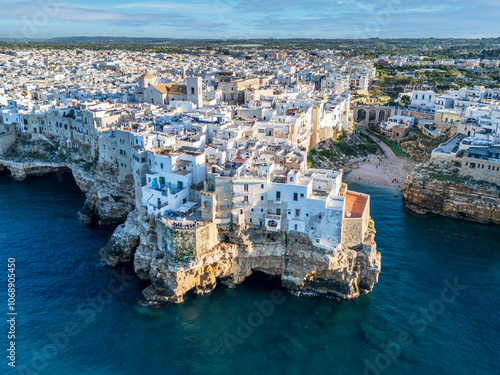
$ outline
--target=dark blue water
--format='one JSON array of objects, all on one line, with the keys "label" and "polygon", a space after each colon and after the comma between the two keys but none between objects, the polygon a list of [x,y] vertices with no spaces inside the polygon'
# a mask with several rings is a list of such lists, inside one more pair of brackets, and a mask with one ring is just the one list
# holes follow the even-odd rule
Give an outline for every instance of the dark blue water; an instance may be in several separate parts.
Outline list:
[{"label": "dark blue water", "polygon": [[[56,374],[380,374],[500,374],[500,228],[436,217],[424,220],[407,215],[391,189],[351,184],[350,188],[372,194],[372,216],[376,223],[378,247],[383,256],[382,274],[373,292],[354,301],[339,301],[323,298],[298,298],[279,290],[279,283],[260,274],[233,291],[220,287],[208,296],[189,296],[184,304],[154,308],[142,307],[136,303],[145,284],[130,278],[131,270],[125,266],[114,270],[100,264],[98,251],[105,243],[112,229],[87,227],[79,221],[77,213],[85,199],[71,180],[60,182],[54,177],[35,178],[25,182],[15,182],[2,175],[0,182],[0,260],[7,269],[7,258],[15,258],[17,270],[17,370],[9,369],[5,355],[0,356],[0,373]],[[0,314],[6,317],[6,270],[1,284]],[[4,354],[8,347],[7,324],[3,322],[0,337],[0,348]],[[261,304],[265,317],[255,306]],[[451,290],[447,284],[457,284]]]}]

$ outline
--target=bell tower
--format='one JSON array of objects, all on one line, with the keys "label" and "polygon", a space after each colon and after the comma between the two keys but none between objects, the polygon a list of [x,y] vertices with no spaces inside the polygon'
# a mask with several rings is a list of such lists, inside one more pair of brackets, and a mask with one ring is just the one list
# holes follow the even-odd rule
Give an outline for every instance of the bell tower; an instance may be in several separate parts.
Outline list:
[{"label": "bell tower", "polygon": [[191,77],[187,78],[187,100],[192,102],[193,103],[199,108],[203,106],[202,87],[202,81],[201,77]]}]

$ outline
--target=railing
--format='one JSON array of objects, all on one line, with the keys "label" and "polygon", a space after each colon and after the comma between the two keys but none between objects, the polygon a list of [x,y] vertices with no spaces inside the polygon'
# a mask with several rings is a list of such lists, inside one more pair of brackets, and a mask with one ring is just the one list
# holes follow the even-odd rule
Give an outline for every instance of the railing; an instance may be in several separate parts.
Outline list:
[{"label": "railing", "polygon": [[212,223],[211,219],[203,221],[179,220],[175,220],[163,219],[163,222],[170,228],[177,230],[195,230],[200,229]]}]

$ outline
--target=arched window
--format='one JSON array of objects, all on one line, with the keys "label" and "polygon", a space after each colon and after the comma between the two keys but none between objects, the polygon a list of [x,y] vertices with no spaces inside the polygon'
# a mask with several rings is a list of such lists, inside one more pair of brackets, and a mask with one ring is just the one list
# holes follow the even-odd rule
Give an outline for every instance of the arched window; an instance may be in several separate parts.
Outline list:
[{"label": "arched window", "polygon": [[194,95],[195,94],[195,90],[194,87],[191,87],[191,94]]}]

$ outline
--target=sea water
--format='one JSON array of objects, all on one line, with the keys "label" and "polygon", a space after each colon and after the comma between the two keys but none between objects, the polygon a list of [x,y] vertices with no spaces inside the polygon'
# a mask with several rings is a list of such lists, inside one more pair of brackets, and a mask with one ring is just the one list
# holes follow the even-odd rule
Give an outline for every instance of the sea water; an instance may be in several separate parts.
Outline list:
[{"label": "sea water", "polygon": [[99,249],[104,246],[113,229],[87,226],[80,221],[77,212],[83,205],[84,197],[70,177],[62,181],[54,176],[31,178],[24,182],[16,182],[4,173],[0,178],[0,262],[4,264],[1,278],[0,309],[4,322],[0,331],[0,349],[5,355],[9,347],[7,315],[7,263],[9,258],[16,258],[16,369],[9,367],[7,355],[0,356],[0,374],[9,374],[266,374],[500,374],[500,227],[438,217],[423,219],[405,213],[396,190],[352,183],[350,189],[371,194],[371,214],[375,222],[377,248],[382,254],[382,271],[373,292],[350,302],[321,297],[297,297],[280,288],[280,281],[263,275],[254,275],[235,289],[218,288],[205,297],[188,294],[185,303],[173,306],[144,307],[140,304],[141,292],[149,283],[135,279],[131,265],[108,268],[100,262]]}]

